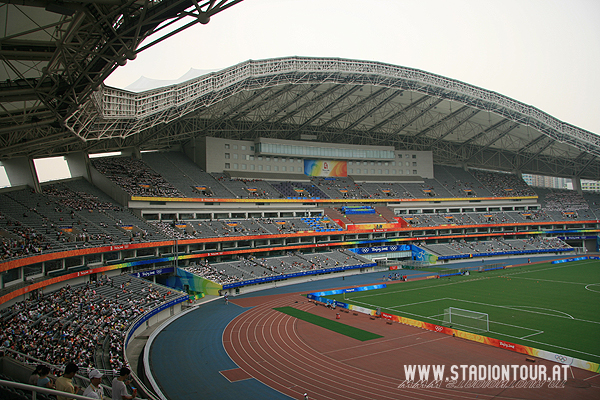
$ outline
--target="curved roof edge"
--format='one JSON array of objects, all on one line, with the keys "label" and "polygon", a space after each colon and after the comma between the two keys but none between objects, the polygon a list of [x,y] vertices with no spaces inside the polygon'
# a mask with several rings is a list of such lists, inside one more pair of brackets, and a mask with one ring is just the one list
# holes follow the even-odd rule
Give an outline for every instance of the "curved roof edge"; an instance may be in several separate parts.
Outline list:
[{"label": "curved roof edge", "polygon": [[411,90],[465,104],[478,109],[496,113],[521,124],[532,126],[552,138],[562,143],[567,143],[581,150],[600,156],[600,136],[562,121],[534,107],[495,92],[449,78],[416,69],[379,62],[334,58],[293,57],[258,60],[249,60],[215,72],[178,84],[137,93],[105,86],[95,94],[94,99],[71,115],[66,121],[67,128],[85,141],[118,137],[123,138],[133,135],[158,124],[164,124],[195,110],[208,106],[242,91],[288,83],[306,84],[313,83],[363,84]]}]

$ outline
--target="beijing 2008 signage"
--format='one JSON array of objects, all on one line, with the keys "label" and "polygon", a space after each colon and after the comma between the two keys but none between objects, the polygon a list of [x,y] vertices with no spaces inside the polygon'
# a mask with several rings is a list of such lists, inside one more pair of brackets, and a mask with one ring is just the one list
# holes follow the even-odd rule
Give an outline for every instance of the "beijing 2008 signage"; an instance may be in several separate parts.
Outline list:
[{"label": "beijing 2008 signage", "polygon": [[324,177],[347,177],[347,166],[346,161],[332,160],[316,160],[304,159],[304,171],[305,175],[311,176]]},{"label": "beijing 2008 signage", "polygon": [[362,248],[350,249],[352,251],[358,254],[364,254],[377,253],[390,252],[407,251],[411,251],[411,245],[387,245],[389,246],[384,246],[366,247]]}]

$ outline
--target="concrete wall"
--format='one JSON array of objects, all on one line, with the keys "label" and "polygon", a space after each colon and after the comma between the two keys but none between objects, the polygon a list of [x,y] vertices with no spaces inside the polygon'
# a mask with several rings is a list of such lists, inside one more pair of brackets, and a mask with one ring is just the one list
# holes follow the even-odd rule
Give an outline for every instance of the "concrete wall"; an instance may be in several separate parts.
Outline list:
[{"label": "concrete wall", "polygon": [[40,187],[35,170],[35,167],[32,160],[24,157],[9,159],[2,161],[11,186],[17,186],[26,185],[38,191]]},{"label": "concrete wall", "polygon": [[72,177],[82,177],[88,181],[91,181],[89,170],[89,160],[86,154],[82,152],[78,152],[74,153],[70,153],[64,157],[65,159]]},{"label": "concrete wall", "polygon": [[[348,175],[354,175],[380,177],[416,177],[433,178],[433,157],[431,151],[414,151],[394,150],[395,159],[353,159],[337,157],[323,157],[292,155],[276,155],[258,154],[255,141],[225,139],[210,137],[200,139],[197,139],[194,154],[190,155],[190,151],[186,150],[187,157],[198,160],[197,164],[209,172],[238,171],[250,173],[263,174],[273,173],[292,176],[304,173],[304,159],[331,160],[335,159],[348,161],[347,168]],[[269,141],[283,144],[316,147],[327,149],[358,147],[360,146],[312,142],[305,142],[269,139]],[[389,150],[394,148],[387,146],[368,146],[370,149]]]},{"label": "concrete wall", "polygon": [[124,190],[109,179],[103,175],[90,165],[90,174],[92,179],[92,183],[105,193],[109,195],[112,198],[118,203],[124,206],[128,206],[128,203],[131,196]]}]

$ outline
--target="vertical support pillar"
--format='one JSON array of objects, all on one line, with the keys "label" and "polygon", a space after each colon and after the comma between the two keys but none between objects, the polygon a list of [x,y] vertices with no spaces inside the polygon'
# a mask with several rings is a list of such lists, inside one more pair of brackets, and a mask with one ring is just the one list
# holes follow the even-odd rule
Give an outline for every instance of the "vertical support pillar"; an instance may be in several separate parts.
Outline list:
[{"label": "vertical support pillar", "polygon": [[82,177],[88,181],[88,182],[92,182],[90,170],[90,163],[89,158],[87,154],[83,152],[76,152],[66,155],[65,157],[70,173],[72,177]]},{"label": "vertical support pillar", "polygon": [[571,177],[573,188],[577,193],[582,194],[581,182],[580,178],[576,176],[573,176]]},{"label": "vertical support pillar", "polygon": [[11,186],[13,187],[26,185],[32,188],[38,193],[41,191],[39,182],[33,159],[29,159],[25,157],[20,157],[11,159],[3,160],[5,171]]}]

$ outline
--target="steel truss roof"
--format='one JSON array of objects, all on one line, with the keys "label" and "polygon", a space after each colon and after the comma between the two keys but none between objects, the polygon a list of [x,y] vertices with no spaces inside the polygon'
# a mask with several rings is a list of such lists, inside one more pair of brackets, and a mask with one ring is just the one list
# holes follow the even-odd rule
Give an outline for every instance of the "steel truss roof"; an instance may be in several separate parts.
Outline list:
[{"label": "steel truss roof", "polygon": [[41,156],[51,154],[53,146],[63,152],[82,148],[81,139],[65,128],[64,121],[89,101],[93,93],[101,87],[103,81],[119,66],[136,57],[136,54],[196,23],[207,23],[211,16],[243,0],[153,0],[67,0],[63,1],[39,0],[5,0],[0,3],[0,145],[2,157],[17,155]]},{"label": "steel truss roof", "polygon": [[[600,136],[558,120],[537,109],[502,95],[458,81],[418,70],[376,62],[323,58],[291,57],[256,61],[251,60],[181,84],[140,93],[105,87],[91,94],[90,99],[64,118],[68,141],[78,139],[76,147],[40,146],[39,155],[80,150],[92,153],[136,147],[142,150],[168,149],[183,145],[196,137],[204,135],[237,139],[264,137],[298,140],[305,133],[316,135],[318,141],[356,144],[391,145],[397,149],[433,151],[436,163],[558,176],[597,179],[600,175]],[[29,152],[13,147],[5,156]]]}]

